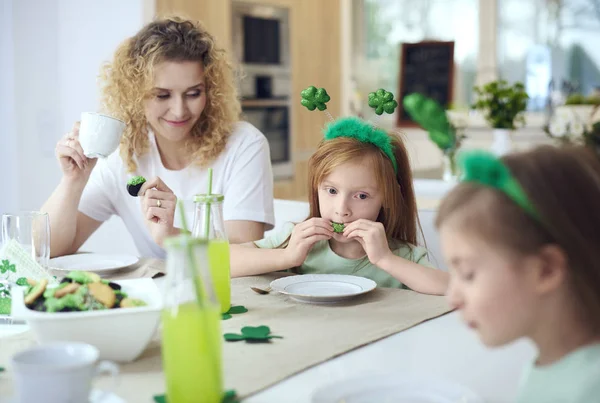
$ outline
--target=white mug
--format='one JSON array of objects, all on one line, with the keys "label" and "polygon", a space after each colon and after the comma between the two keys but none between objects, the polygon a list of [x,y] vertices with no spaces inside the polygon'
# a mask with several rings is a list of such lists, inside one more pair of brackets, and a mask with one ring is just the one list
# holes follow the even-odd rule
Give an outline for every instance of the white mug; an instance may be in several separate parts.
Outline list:
[{"label": "white mug", "polygon": [[106,158],[118,148],[123,133],[126,126],[124,122],[109,116],[91,112],[85,112],[81,114],[81,119],[79,133],[79,141],[86,157],[91,158]]},{"label": "white mug", "polygon": [[55,403],[76,403],[89,402],[92,379],[102,373],[108,373],[113,377],[113,388],[118,378],[119,370],[117,365],[109,361],[102,361],[98,362],[99,352],[97,348],[86,343],[68,342],[59,342],[36,346],[16,354],[12,357],[11,362],[16,390],[15,403],[30,403],[34,402]]}]

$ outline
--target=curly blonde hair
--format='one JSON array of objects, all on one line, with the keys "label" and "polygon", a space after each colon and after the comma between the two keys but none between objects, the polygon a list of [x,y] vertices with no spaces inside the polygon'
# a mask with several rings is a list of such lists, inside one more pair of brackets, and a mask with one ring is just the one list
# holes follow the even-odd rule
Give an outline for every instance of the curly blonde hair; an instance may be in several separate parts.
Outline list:
[{"label": "curly blonde hair", "polygon": [[144,102],[149,96],[153,85],[154,69],[157,64],[166,61],[198,61],[203,63],[206,88],[207,101],[201,117],[191,130],[191,135],[185,148],[190,150],[193,162],[201,166],[206,166],[211,162],[224,150],[229,136],[240,115],[240,107],[233,75],[233,67],[225,50],[217,46],[215,39],[201,23],[176,17],[171,17],[150,22],[134,36],[121,43],[115,52],[113,60],[102,67],[101,76],[102,104],[107,113],[126,122],[126,127],[120,146],[120,153],[127,166],[128,171],[133,172],[138,168],[134,158],[143,155],[149,148],[147,121],[144,111]]}]

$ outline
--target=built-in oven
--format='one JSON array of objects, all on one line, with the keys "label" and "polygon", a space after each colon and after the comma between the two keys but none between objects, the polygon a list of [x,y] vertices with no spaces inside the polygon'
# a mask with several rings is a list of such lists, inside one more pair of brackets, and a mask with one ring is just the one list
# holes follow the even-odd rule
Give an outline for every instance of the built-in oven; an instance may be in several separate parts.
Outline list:
[{"label": "built-in oven", "polygon": [[232,7],[233,48],[235,56],[240,65],[242,74],[238,79],[238,87],[241,97],[243,119],[249,121],[265,134],[269,142],[274,175],[276,179],[293,176],[290,115],[291,111],[291,87],[289,13],[288,8],[263,5],[233,0]]}]

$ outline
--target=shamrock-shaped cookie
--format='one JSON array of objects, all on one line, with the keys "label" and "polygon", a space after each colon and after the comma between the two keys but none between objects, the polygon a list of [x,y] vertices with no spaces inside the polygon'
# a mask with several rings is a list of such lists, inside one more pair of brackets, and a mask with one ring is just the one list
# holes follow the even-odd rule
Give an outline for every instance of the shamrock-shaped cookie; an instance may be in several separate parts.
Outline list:
[{"label": "shamrock-shaped cookie", "polygon": [[326,103],[330,101],[330,97],[324,88],[318,88],[311,86],[301,91],[301,104],[311,111],[318,109],[321,111],[327,109]]},{"label": "shamrock-shaped cookie", "polygon": [[382,115],[384,111],[389,114],[393,113],[398,104],[394,99],[393,94],[383,89],[378,89],[377,91],[369,93],[368,98],[368,105],[373,108],[374,108],[377,115]]}]

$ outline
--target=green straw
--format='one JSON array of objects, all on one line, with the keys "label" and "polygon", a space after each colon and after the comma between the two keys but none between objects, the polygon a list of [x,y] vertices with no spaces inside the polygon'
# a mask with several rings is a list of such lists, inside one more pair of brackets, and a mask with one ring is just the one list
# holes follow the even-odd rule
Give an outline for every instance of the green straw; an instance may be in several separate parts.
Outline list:
[{"label": "green straw", "polygon": [[[196,292],[196,298],[201,309],[205,308],[204,299],[202,288],[203,280],[199,281],[200,279],[197,268],[197,263],[193,252],[192,245],[188,243],[187,247],[186,247],[192,270],[193,271],[192,276]],[[184,207],[182,200],[178,200],[178,206],[180,210],[180,215],[182,222],[182,227],[186,234],[190,233],[188,229]],[[218,366],[217,360],[220,358],[213,353],[217,350],[208,336],[209,352],[213,362]],[[205,330],[208,330],[207,316],[202,314],[202,320]],[[209,192],[212,185],[212,169],[209,168]],[[213,368],[213,371],[209,371],[218,379],[217,375],[218,373],[217,368]],[[214,379],[215,383],[216,379]]]},{"label": "green straw", "polygon": [[[205,226],[204,231],[205,239],[209,240],[210,219],[210,215],[211,203],[209,199],[208,202],[206,206],[205,215]],[[208,168],[208,190],[207,194],[210,196],[212,193],[212,188],[213,170],[212,168]]]},{"label": "green straw", "polygon": [[[195,287],[198,303],[202,308],[204,305],[204,297],[201,285],[201,280],[198,275],[198,269],[196,260],[193,251],[192,246],[189,242],[186,247],[192,271],[192,276]],[[190,233],[188,229],[183,201],[178,199],[178,205],[180,212],[180,216],[182,223],[183,230],[186,235]]]}]

